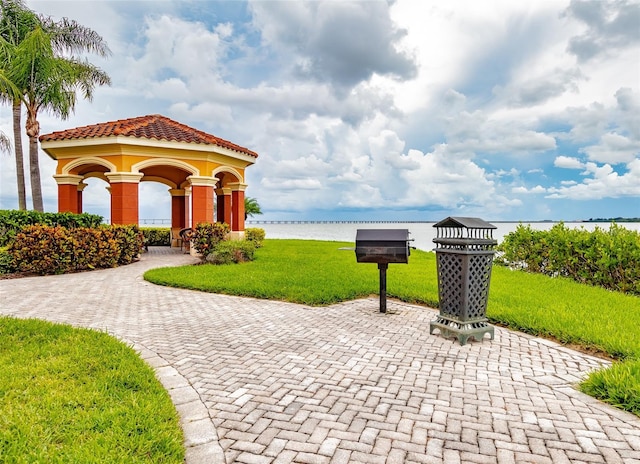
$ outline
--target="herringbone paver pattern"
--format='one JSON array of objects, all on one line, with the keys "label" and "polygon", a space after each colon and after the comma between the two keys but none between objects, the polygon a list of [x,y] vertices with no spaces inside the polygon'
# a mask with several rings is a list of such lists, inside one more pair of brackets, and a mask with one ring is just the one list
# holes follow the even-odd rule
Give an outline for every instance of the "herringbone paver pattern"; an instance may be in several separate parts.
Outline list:
[{"label": "herringbone paver pattern", "polygon": [[106,330],[132,343],[155,368],[181,413],[189,463],[542,463],[640,463],[640,420],[579,393],[573,385],[589,371],[607,363],[603,360],[566,349],[551,342],[496,327],[495,341],[471,342],[465,346],[429,333],[429,324],[436,312],[422,307],[389,302],[387,315],[378,313],[378,299],[367,299],[321,308],[159,287],[145,282],[141,277],[146,268],[191,262],[191,257],[154,248],[138,263],[121,268],[80,274],[0,281],[1,313],[22,317],[36,317]]}]

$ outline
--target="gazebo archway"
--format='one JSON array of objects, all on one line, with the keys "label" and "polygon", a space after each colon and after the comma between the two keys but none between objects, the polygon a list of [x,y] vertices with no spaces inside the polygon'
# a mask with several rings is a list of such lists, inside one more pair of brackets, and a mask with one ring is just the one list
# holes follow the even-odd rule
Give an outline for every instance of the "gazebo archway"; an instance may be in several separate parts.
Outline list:
[{"label": "gazebo archway", "polygon": [[[99,177],[108,182],[111,199],[111,224],[139,224],[139,196],[138,187],[140,182],[153,181],[166,185],[171,196],[171,227],[175,237],[180,229],[192,227],[201,222],[228,222],[234,237],[244,236],[244,192],[247,186],[244,182],[246,167],[256,162],[257,154],[245,148],[159,115],[151,115],[75,128],[43,135],[40,139],[43,150],[58,163],[55,178],[58,184],[58,211],[82,213],[82,191],[86,185],[82,181],[89,177]],[[214,215],[214,194],[217,195],[217,210]]]}]

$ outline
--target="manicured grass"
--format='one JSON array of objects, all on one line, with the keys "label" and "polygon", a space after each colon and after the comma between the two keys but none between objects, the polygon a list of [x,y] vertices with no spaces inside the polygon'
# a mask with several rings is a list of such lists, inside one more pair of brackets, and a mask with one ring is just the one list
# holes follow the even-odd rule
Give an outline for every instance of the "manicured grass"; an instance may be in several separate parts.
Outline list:
[{"label": "manicured grass", "polygon": [[617,363],[607,369],[600,370],[591,374],[580,386],[581,391],[622,409],[627,410],[639,416],[640,416],[640,359],[632,359],[621,363]]},{"label": "manicured grass", "polygon": [[[586,349],[601,352],[617,359],[640,359],[640,298],[576,283],[568,279],[547,277],[494,266],[491,283],[487,315],[492,322],[532,334],[552,338],[564,343],[576,344]],[[350,247],[353,243],[266,239],[263,248],[257,249],[255,261],[239,265],[221,266],[205,265],[155,269],[147,272],[144,277],[153,283],[213,292],[289,301],[312,305],[325,305],[378,293],[378,270],[376,264],[356,264],[354,251],[341,251],[339,247]],[[408,264],[391,264],[387,276],[387,295],[408,302],[437,306],[438,294],[435,254],[413,250]],[[635,369],[636,374],[629,376],[631,384],[640,385],[640,375]]]},{"label": "manicured grass", "polygon": [[[326,305],[379,293],[378,268],[375,264],[356,264],[354,251],[343,251],[338,248],[353,245],[348,243],[293,240],[266,240],[263,247],[257,250],[255,261],[232,266],[201,265],[154,269],[145,273],[145,279],[158,284],[221,293],[287,301],[313,305]],[[437,302],[437,285],[425,273],[433,259],[429,254],[412,251],[411,265],[391,264],[388,273],[388,289],[397,297],[402,291],[411,300]],[[412,288],[402,281],[410,277],[424,280],[423,284]]]},{"label": "manicured grass", "polygon": [[157,463],[182,463],[184,459],[183,438],[176,411],[167,393],[154,375],[154,371],[140,359],[134,350],[104,333],[41,321],[0,317],[0,461],[18,463],[44,462]]}]

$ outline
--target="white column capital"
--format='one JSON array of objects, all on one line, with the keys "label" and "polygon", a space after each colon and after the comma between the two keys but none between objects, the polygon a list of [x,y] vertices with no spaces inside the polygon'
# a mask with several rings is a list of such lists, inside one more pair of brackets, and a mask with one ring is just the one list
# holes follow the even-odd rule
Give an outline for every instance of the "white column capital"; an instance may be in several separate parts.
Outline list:
[{"label": "white column capital", "polygon": [[236,183],[231,183],[227,184],[232,190],[233,191],[245,191],[248,186],[248,184],[238,182]]},{"label": "white column capital", "polygon": [[143,173],[119,172],[109,172],[105,174],[110,183],[139,183],[144,175]]},{"label": "white column capital", "polygon": [[187,181],[188,180],[192,186],[209,186],[214,187],[219,181],[219,179],[215,177],[201,176],[196,176],[192,175],[187,177]]},{"label": "white column capital", "polygon": [[172,197],[176,196],[177,197],[181,197],[187,196],[185,189],[169,189],[168,191]]},{"label": "white column capital", "polygon": [[67,174],[57,174],[53,176],[56,181],[58,185],[79,185],[83,181],[84,177],[79,175]]}]

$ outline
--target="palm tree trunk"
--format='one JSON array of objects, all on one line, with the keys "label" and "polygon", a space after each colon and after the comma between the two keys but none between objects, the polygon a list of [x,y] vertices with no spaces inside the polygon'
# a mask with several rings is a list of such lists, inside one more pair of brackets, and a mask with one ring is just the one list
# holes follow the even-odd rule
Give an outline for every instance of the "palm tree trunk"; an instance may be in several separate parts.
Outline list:
[{"label": "palm tree trunk", "polygon": [[35,211],[44,212],[42,194],[41,181],[39,165],[38,141],[39,131],[39,123],[37,119],[37,107],[34,105],[26,105],[27,110],[26,125],[26,132],[29,138],[30,181],[32,194],[33,208]]},{"label": "palm tree trunk", "polygon": [[30,176],[33,204],[33,208],[35,211],[44,212],[42,194],[41,181],[38,154],[38,140],[37,136],[29,136],[29,148],[30,170]]},{"label": "palm tree trunk", "polygon": [[26,210],[26,193],[24,169],[24,158],[21,134],[21,110],[22,106],[20,100],[19,100],[13,104],[13,122],[14,144],[16,163],[16,169],[18,201],[18,206],[20,210]]}]

